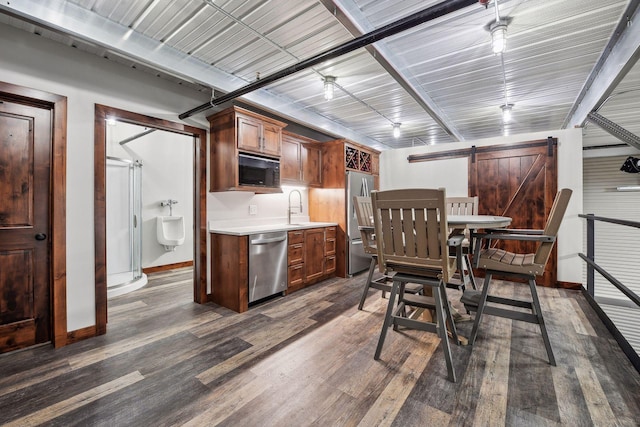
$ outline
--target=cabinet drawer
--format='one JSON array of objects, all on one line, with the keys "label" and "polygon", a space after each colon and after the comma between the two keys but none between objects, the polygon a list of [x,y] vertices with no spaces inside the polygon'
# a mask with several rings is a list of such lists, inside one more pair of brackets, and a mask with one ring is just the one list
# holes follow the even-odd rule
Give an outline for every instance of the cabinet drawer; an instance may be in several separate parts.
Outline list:
[{"label": "cabinet drawer", "polygon": [[332,227],[326,227],[326,237],[329,238],[334,238],[335,240],[336,234],[336,227],[334,226],[330,226]]},{"label": "cabinet drawer", "polygon": [[289,245],[296,243],[300,243],[304,242],[304,230],[295,230],[293,231],[289,231],[288,234],[288,241]]},{"label": "cabinet drawer", "polygon": [[299,264],[288,267],[288,283],[289,287],[297,285],[302,284],[304,280],[304,264]]},{"label": "cabinet drawer", "polygon": [[334,273],[336,270],[336,259],[335,255],[331,255],[333,256],[327,256],[325,259],[325,272],[324,270],[325,275],[329,275]]},{"label": "cabinet drawer", "polygon": [[303,243],[296,243],[288,245],[288,265],[299,264],[303,262],[303,256],[304,252]]},{"label": "cabinet drawer", "polygon": [[335,255],[336,251],[336,239],[334,238],[327,238],[325,242],[325,255]]}]

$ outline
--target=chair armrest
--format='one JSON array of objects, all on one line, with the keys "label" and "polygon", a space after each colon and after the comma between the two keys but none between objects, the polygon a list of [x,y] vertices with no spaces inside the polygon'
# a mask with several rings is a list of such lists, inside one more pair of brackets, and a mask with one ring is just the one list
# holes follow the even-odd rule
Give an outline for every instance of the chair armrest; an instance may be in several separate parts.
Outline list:
[{"label": "chair armrest", "polygon": [[464,235],[456,235],[448,238],[447,243],[448,246],[452,247],[456,247],[461,246],[463,241],[465,237]]},{"label": "chair armrest", "polygon": [[525,234],[517,234],[495,233],[488,233],[478,237],[481,239],[487,239],[491,240],[495,239],[504,240],[529,241],[549,242],[553,242],[556,240],[556,236],[551,236],[540,234],[533,235]]},{"label": "chair armrest", "polygon": [[544,230],[532,229],[512,229],[498,228],[493,229],[485,229],[485,234],[493,233],[508,234],[514,234],[535,235],[539,235],[543,234]]}]

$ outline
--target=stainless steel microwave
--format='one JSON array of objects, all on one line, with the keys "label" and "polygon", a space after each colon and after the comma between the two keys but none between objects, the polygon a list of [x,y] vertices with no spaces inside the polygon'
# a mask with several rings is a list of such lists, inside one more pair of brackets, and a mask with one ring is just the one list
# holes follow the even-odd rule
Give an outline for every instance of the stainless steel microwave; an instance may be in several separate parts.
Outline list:
[{"label": "stainless steel microwave", "polygon": [[245,154],[238,154],[239,180],[239,185],[273,188],[280,188],[280,164],[279,160],[266,158]]}]

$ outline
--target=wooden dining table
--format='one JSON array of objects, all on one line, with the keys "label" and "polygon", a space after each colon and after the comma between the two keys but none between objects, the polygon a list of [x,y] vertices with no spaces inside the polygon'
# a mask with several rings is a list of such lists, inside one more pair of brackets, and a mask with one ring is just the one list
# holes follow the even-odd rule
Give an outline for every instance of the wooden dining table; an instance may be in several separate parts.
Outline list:
[{"label": "wooden dining table", "polygon": [[[503,216],[483,215],[447,215],[447,221],[448,227],[452,230],[452,234],[461,234],[466,229],[470,230],[469,239],[469,251],[473,251],[473,236],[474,232],[481,229],[496,228],[503,228],[508,226],[512,223],[512,218]],[[470,285],[475,289],[477,288],[473,274],[472,265],[469,256],[469,252],[463,255],[463,261],[467,266],[459,265],[461,279],[466,286]]]}]

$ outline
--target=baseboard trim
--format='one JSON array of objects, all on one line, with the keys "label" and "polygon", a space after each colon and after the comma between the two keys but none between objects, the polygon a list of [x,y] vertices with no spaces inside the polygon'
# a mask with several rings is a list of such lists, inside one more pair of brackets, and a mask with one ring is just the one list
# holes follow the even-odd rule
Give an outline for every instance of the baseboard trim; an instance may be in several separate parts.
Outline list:
[{"label": "baseboard trim", "polygon": [[72,331],[67,332],[67,339],[66,343],[67,345],[97,336],[97,331],[95,325]]},{"label": "baseboard trim", "polygon": [[194,264],[193,259],[192,261],[188,261],[177,263],[170,264],[159,266],[148,267],[142,269],[143,273],[147,274],[161,271],[165,271],[175,269],[193,266]]},{"label": "baseboard trim", "polygon": [[581,283],[558,281],[556,287],[571,290],[581,290],[583,286]]}]

